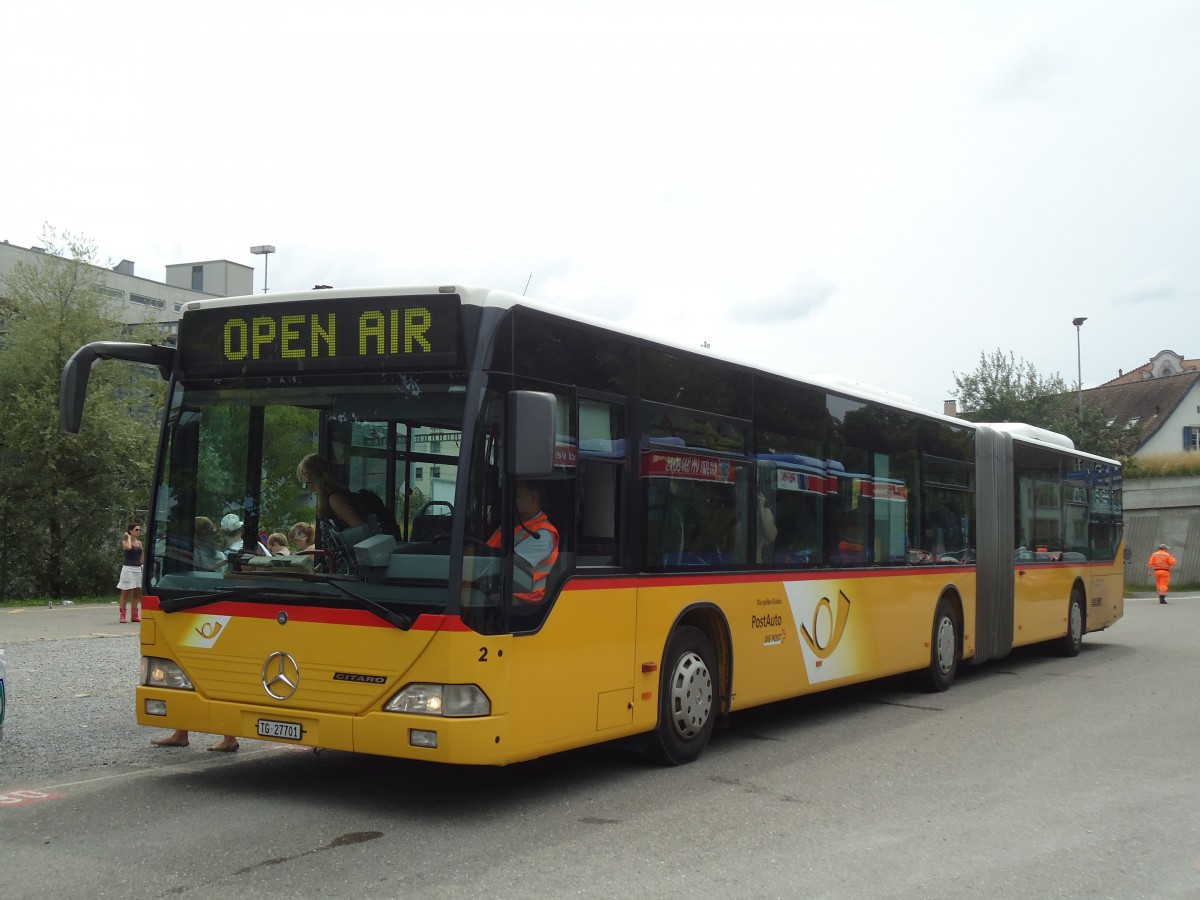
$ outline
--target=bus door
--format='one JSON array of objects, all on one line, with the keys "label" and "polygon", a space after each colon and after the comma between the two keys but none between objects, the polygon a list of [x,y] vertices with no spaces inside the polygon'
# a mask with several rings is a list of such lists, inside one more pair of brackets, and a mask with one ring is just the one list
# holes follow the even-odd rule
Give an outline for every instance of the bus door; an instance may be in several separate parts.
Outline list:
[{"label": "bus door", "polygon": [[[536,747],[572,746],[594,741],[596,733],[629,726],[633,719],[635,588],[622,574],[622,506],[625,453],[625,409],[622,403],[576,397],[559,389],[555,396],[554,466],[545,477],[508,475],[504,493],[508,507],[503,518],[510,533],[514,556],[510,627],[513,634],[512,703],[513,728]],[[557,557],[545,578],[538,578],[531,593],[518,560],[523,548],[544,541],[547,528],[557,534]],[[536,496],[543,521],[522,521],[523,512],[530,512],[531,494]]]}]

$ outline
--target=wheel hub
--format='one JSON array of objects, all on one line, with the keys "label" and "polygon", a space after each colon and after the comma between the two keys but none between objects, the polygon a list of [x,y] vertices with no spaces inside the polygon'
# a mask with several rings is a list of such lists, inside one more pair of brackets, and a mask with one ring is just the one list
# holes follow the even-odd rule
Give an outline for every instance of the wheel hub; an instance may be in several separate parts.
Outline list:
[{"label": "wheel hub", "polygon": [[953,666],[955,653],[954,628],[953,622],[948,618],[943,618],[940,622],[938,627],[936,653],[939,670],[944,674],[948,673]]},{"label": "wheel hub", "polygon": [[689,651],[680,657],[672,674],[669,698],[672,719],[676,733],[682,738],[689,739],[700,733],[711,715],[713,706],[712,679],[704,660],[697,653]]}]

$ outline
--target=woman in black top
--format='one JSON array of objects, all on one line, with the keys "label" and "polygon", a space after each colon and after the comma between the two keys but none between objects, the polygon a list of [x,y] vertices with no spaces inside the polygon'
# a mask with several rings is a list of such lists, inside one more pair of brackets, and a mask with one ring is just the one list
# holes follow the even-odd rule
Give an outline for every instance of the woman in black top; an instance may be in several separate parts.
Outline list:
[{"label": "woman in black top", "polygon": [[139,605],[141,594],[142,564],[143,546],[141,540],[141,526],[136,518],[130,518],[122,540],[123,562],[117,587],[120,591],[119,606],[119,622],[125,623],[127,602],[131,609],[131,621],[135,623],[140,622]]},{"label": "woman in black top", "polygon": [[310,454],[302,459],[297,468],[297,476],[302,485],[317,495],[316,520],[319,548],[334,556],[337,572],[350,573],[355,570],[354,562],[340,537],[341,531],[365,524],[365,519],[358,509],[349,490],[334,480],[328,460],[318,454]]}]

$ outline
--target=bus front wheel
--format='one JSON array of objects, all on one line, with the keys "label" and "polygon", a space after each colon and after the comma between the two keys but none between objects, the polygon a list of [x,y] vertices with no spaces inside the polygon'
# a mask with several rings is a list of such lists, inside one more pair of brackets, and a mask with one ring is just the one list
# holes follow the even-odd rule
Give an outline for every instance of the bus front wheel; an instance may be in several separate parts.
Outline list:
[{"label": "bus front wheel", "polygon": [[693,761],[701,754],[711,735],[717,716],[717,672],[714,652],[710,641],[704,632],[694,626],[683,626],[676,629],[668,642],[660,686],[658,726],[649,736],[647,751],[651,758],[670,765],[679,765]]},{"label": "bus front wheel", "polygon": [[959,663],[959,627],[951,604],[944,596],[937,604],[932,628],[931,659],[927,672],[929,685],[932,690],[938,692],[946,691],[954,681]]}]

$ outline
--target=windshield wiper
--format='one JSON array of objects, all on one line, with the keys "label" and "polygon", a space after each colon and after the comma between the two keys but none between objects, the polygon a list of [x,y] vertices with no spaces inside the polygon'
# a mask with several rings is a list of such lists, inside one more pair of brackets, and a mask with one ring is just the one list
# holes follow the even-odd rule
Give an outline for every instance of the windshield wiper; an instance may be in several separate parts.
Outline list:
[{"label": "windshield wiper", "polygon": [[[160,601],[159,608],[168,614],[195,608],[237,595],[251,602],[263,600],[304,598],[309,600],[314,596],[308,592],[288,589],[248,590],[244,588],[211,591],[183,596]],[[409,616],[391,611],[383,605],[366,597],[338,582],[321,576],[307,574],[300,576],[303,581],[331,586],[355,601],[361,608],[378,616],[401,630],[411,630],[413,620]]]},{"label": "windshield wiper", "polygon": [[232,588],[176,597],[160,601],[159,607],[163,612],[172,613],[195,608],[237,595],[248,601],[273,600],[287,600],[299,598],[311,598],[312,594],[296,590],[278,588],[248,592],[245,588]]},{"label": "windshield wiper", "polygon": [[403,631],[407,631],[411,629],[413,621],[410,617],[400,613],[396,613],[379,603],[352,590],[340,582],[311,575],[304,575],[302,580],[309,581],[318,581],[331,586],[342,592],[346,596],[351,598],[359,603],[363,609],[376,615]]},{"label": "windshield wiper", "polygon": [[240,589],[224,589],[182,596],[160,601],[159,607],[163,612],[170,613],[182,611],[213,603],[244,591]]}]

